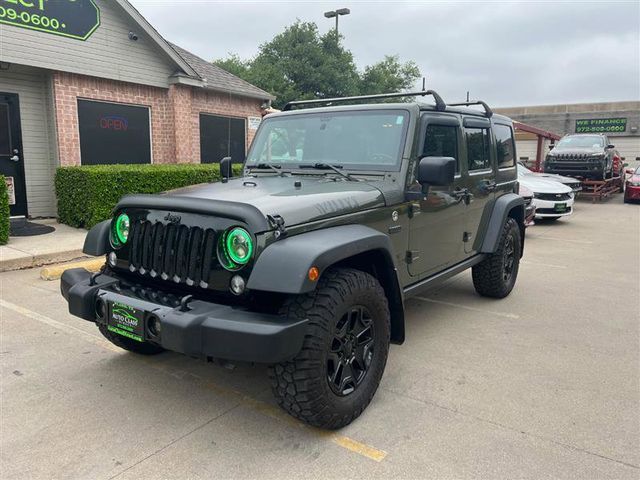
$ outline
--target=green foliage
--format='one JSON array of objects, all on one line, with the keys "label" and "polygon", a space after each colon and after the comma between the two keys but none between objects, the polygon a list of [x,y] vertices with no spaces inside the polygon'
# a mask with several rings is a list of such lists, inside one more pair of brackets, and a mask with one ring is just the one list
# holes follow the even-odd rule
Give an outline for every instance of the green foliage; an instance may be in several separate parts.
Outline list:
[{"label": "green foliage", "polygon": [[[72,226],[89,228],[103,220],[110,218],[113,209],[121,197],[128,194],[145,193],[157,193],[190,185],[218,181],[220,177],[219,164],[167,164],[165,165],[109,165],[66,167],[58,168],[55,179],[55,188],[58,201],[58,213],[59,221]],[[242,167],[234,164],[236,175]]]},{"label": "green foliage", "polygon": [[9,206],[8,193],[6,185],[4,176],[0,175],[0,245],[3,245],[7,243],[9,239],[10,223],[10,211]]},{"label": "green foliage", "polygon": [[420,76],[420,71],[416,63],[412,61],[401,63],[397,55],[387,55],[383,60],[373,65],[366,67],[361,77],[361,95],[403,91],[412,87]]},{"label": "green foliage", "polygon": [[368,93],[387,93],[410,88],[421,75],[415,62],[401,63],[398,56],[387,56],[380,62],[365,68],[363,73],[358,72],[351,52],[343,47],[341,38],[332,30],[321,36],[315,23],[298,21],[266,43],[262,44],[256,57],[250,60],[243,60],[237,55],[231,54],[225,59],[214,60],[214,64],[273,94],[277,97],[273,107],[281,108],[288,102],[294,100],[347,96]]}]

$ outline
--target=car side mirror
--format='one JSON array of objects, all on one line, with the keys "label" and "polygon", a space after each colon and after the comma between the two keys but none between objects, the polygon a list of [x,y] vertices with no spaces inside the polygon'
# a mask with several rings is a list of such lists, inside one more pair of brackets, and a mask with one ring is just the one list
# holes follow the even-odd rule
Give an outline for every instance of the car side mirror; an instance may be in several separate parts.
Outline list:
[{"label": "car side mirror", "polygon": [[552,150],[555,146],[555,144],[552,144],[548,145],[549,150]]},{"label": "car side mirror", "polygon": [[231,157],[224,157],[220,162],[220,173],[222,178],[222,182],[225,183],[232,177],[232,164],[231,166],[232,161]]},{"label": "car side mirror", "polygon": [[635,170],[633,169],[626,169],[625,173],[631,175],[633,175],[635,172]]},{"label": "car side mirror", "polygon": [[608,149],[612,149],[616,147],[612,144],[608,144],[606,148]]},{"label": "car side mirror", "polygon": [[428,156],[420,159],[418,167],[417,178],[418,182],[423,186],[423,190],[426,194],[426,189],[430,186],[445,186],[453,184],[456,168],[456,160],[451,157],[442,157]]}]

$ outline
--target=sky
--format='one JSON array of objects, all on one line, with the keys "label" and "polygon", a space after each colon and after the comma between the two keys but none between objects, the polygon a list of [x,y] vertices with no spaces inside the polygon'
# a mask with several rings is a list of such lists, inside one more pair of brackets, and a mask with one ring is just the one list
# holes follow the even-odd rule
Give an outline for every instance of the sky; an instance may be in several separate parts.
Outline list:
[{"label": "sky", "polygon": [[469,2],[447,1],[406,1],[384,2],[337,0],[333,2],[285,1],[129,0],[165,38],[208,60],[225,57],[230,53],[237,53],[243,58],[255,57],[259,47],[298,19],[317,23],[322,33],[334,27],[334,19],[325,19],[323,12],[347,7],[352,14],[340,17],[339,28],[345,47],[352,51],[357,66],[361,69],[380,60],[387,54],[398,54],[403,61],[414,60],[427,80],[427,87],[436,90],[449,102],[465,99],[468,90],[471,97],[481,99],[496,107],[569,103],[640,100],[640,0],[622,1],[501,1]]}]

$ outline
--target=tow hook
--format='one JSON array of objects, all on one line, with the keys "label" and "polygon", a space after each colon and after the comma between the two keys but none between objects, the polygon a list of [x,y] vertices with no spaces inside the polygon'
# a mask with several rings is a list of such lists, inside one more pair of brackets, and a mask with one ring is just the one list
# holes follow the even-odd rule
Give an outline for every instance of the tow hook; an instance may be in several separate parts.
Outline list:
[{"label": "tow hook", "polygon": [[268,215],[267,217],[272,226],[276,231],[274,232],[276,239],[283,237],[287,235],[287,231],[285,227],[285,222],[283,218],[279,215]]}]

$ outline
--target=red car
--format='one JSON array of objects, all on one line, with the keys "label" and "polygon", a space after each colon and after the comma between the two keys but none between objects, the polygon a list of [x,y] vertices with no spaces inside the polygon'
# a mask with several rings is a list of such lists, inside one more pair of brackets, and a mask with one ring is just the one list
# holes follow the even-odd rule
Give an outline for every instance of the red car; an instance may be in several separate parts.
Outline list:
[{"label": "red car", "polygon": [[630,177],[626,179],[624,197],[624,202],[627,203],[634,201],[640,201],[640,166],[638,166],[635,171],[633,170],[627,170],[627,173],[631,173]]}]

